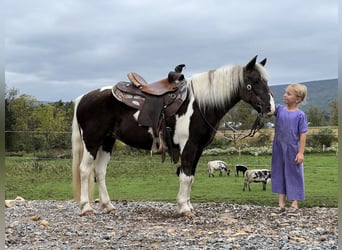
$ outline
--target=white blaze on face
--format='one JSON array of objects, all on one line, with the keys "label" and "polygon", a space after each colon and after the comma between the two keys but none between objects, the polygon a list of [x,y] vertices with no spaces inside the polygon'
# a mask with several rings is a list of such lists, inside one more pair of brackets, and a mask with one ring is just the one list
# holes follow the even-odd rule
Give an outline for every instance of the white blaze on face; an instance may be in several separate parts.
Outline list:
[{"label": "white blaze on face", "polygon": [[273,97],[270,93],[270,101],[271,111],[267,114],[269,115],[273,115],[275,112],[275,102]]},{"label": "white blaze on face", "polygon": [[189,102],[186,113],[185,114],[180,116],[176,115],[176,122],[175,131],[173,139],[174,143],[180,145],[180,152],[181,154],[187,141],[189,137],[189,133],[190,119],[193,113],[193,104],[194,100],[193,96],[191,96]]}]

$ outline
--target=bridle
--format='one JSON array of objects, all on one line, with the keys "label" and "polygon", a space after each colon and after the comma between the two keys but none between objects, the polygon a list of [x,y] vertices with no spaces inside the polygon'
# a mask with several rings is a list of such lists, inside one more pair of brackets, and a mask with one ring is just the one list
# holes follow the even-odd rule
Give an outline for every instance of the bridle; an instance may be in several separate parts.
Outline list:
[{"label": "bridle", "polygon": [[[254,137],[255,134],[264,126],[264,122],[261,113],[258,113],[255,121],[254,122],[252,127],[249,133],[244,135],[240,140],[249,137]],[[209,122],[206,118],[202,111],[200,107],[198,107],[200,113],[203,119],[210,128],[216,133],[220,133],[225,139],[230,140],[235,140],[237,139],[232,139],[227,137],[221,132],[212,125]],[[254,92],[251,84],[247,84],[247,87],[246,85],[247,90],[251,92],[252,91]],[[190,84],[191,88],[192,95],[194,96],[194,92],[192,84]],[[236,134],[236,130],[233,129],[234,133],[235,134]],[[241,136],[244,133],[240,133]]]}]

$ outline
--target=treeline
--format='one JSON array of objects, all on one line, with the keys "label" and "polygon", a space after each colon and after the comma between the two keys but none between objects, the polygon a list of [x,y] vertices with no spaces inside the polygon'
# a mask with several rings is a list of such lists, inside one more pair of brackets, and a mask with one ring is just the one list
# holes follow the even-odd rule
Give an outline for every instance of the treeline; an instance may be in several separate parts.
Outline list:
[{"label": "treeline", "polygon": [[42,103],[32,96],[24,94],[18,97],[18,89],[11,89],[6,91],[5,102],[5,140],[6,152],[35,152],[60,149],[61,150],[70,148],[70,136],[74,105],[73,102],[65,102],[59,101],[51,103]]},{"label": "treeline", "polygon": [[[44,103],[29,95],[23,94],[19,96],[19,90],[13,89],[6,90],[5,103],[5,134],[6,152],[38,152],[42,151],[46,152],[70,150],[71,146],[71,126],[73,114],[74,103],[60,101],[48,103]],[[246,103],[241,102],[227,113],[222,122],[220,129],[227,129],[246,130],[250,129],[256,117],[255,111]],[[337,126],[338,122],[338,109],[337,100],[331,102],[331,110],[325,111],[319,110],[315,107],[311,107],[307,113],[308,120],[311,127],[328,126]],[[265,138],[259,143],[263,143],[270,138]],[[274,119],[268,121],[272,123]]]}]

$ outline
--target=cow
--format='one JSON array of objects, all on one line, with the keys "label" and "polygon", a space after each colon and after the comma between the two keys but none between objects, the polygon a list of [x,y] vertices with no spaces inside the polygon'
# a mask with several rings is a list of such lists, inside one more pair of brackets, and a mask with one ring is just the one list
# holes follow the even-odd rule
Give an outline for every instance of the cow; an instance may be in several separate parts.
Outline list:
[{"label": "cow", "polygon": [[244,182],[243,191],[245,191],[245,188],[248,186],[249,191],[251,191],[250,186],[251,183],[254,182],[262,182],[263,189],[265,192],[266,188],[266,184],[271,178],[271,171],[266,169],[255,169],[251,170],[246,170],[245,174],[244,175]]},{"label": "cow", "polygon": [[235,175],[235,176],[239,177],[239,172],[242,172],[243,173],[243,177],[247,169],[247,167],[243,165],[238,164],[238,165],[235,166],[235,172],[236,170]]},{"label": "cow", "polygon": [[222,176],[222,172],[226,172],[226,173],[229,177],[230,173],[230,170],[225,162],[220,160],[216,160],[212,161],[209,161],[207,165],[208,167],[209,178],[210,176],[214,177],[214,171],[217,170],[220,172],[219,176]]}]

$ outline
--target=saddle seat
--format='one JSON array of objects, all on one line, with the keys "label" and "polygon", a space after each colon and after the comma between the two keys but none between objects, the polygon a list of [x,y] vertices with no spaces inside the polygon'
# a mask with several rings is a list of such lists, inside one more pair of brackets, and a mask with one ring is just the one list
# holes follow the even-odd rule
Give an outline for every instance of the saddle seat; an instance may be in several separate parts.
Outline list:
[{"label": "saddle seat", "polygon": [[152,83],[147,83],[147,82],[143,77],[138,74],[134,72],[132,72],[128,73],[128,79],[132,82],[134,86],[138,87],[141,91],[148,94],[160,96],[165,94],[169,92],[172,92],[178,89],[180,81],[175,78],[179,78],[180,73],[174,72],[170,72],[168,77]]}]

